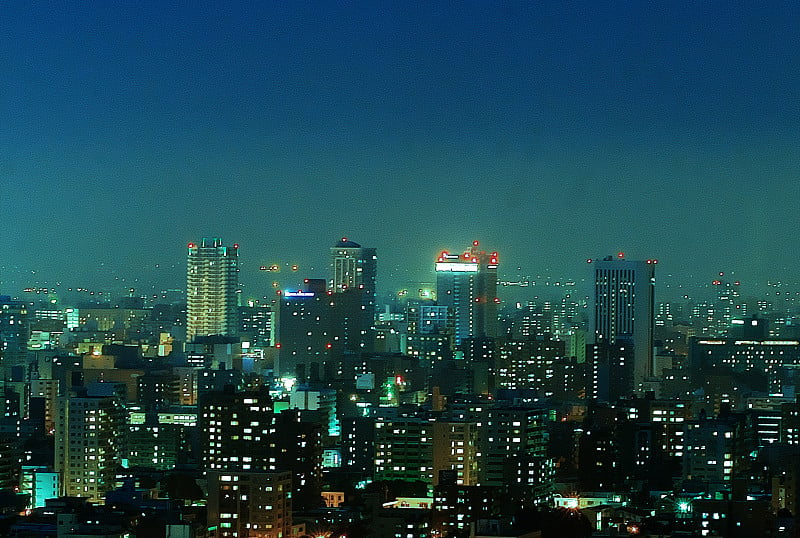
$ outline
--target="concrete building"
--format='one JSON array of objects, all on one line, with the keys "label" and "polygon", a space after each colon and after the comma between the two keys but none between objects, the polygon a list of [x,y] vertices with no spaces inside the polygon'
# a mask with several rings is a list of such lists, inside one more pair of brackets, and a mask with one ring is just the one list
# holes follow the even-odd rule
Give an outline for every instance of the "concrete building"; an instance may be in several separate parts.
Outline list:
[{"label": "concrete building", "polygon": [[234,537],[239,538],[287,538],[291,537],[292,521],[292,481],[291,474],[287,472],[275,473],[216,470],[208,473],[208,538]]},{"label": "concrete building", "polygon": [[55,432],[55,468],[61,479],[61,491],[65,496],[88,497],[91,502],[104,502],[104,494],[115,487],[115,473],[122,460],[122,438],[125,427],[123,404],[113,383],[96,383],[74,395],[59,398]]}]

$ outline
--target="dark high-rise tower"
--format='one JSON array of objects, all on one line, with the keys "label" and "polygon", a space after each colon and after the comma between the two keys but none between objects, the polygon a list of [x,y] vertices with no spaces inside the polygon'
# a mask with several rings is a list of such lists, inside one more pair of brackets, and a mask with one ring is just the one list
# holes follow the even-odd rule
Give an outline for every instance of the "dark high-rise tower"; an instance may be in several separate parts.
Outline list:
[{"label": "dark high-rise tower", "polygon": [[636,391],[652,372],[652,358],[654,311],[655,260],[635,261],[626,260],[622,252],[615,257],[609,256],[601,260],[589,260],[594,270],[594,286],[595,305],[592,322],[594,341],[598,349],[595,354],[612,356],[610,369],[600,373],[602,359],[594,364],[595,385],[600,377],[607,376],[609,382],[616,378],[625,378],[627,387],[620,387],[622,393]]},{"label": "dark high-rise tower", "polygon": [[461,255],[451,254],[445,251],[440,254],[436,263],[437,287],[437,300],[439,304],[448,307],[453,317],[454,337],[454,345],[459,345],[463,339],[470,337],[496,337],[498,330],[497,305],[500,301],[497,297],[497,278],[498,252],[488,253],[480,250],[478,241],[474,241],[472,247]]},{"label": "dark high-rise tower", "polygon": [[203,238],[200,243],[189,243],[187,259],[187,318],[186,339],[188,343],[198,336],[219,335],[236,336],[238,332],[238,309],[236,292],[238,283],[238,244],[234,244],[232,248],[223,245],[220,238]]},{"label": "dark high-rise tower", "polygon": [[354,290],[360,290],[361,296],[361,339],[366,349],[372,349],[373,334],[374,330],[376,287],[377,261],[376,249],[363,247],[359,244],[344,237],[331,248],[331,277],[329,289],[335,293],[341,293]]}]

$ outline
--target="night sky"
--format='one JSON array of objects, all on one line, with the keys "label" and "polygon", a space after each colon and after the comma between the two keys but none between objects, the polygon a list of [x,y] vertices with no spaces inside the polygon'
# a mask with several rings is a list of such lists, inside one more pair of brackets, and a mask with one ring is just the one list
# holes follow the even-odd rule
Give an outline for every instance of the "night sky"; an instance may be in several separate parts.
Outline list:
[{"label": "night sky", "polygon": [[326,276],[328,250],[342,235],[379,250],[379,285],[385,289],[413,279],[431,280],[434,257],[442,249],[460,250],[476,239],[501,254],[501,272],[583,277],[586,259],[625,250],[629,258],[659,258],[659,277],[708,282],[720,270],[735,271],[746,284],[761,285],[768,279],[798,280],[798,202],[800,198],[800,2],[783,2],[335,2],[11,2],[0,6],[0,293],[17,294],[24,284],[59,280],[75,285],[107,285],[116,277],[170,287],[184,287],[185,243],[209,235],[240,243],[244,283],[251,291],[268,287],[270,278],[254,269],[265,263],[299,263],[299,276]]}]

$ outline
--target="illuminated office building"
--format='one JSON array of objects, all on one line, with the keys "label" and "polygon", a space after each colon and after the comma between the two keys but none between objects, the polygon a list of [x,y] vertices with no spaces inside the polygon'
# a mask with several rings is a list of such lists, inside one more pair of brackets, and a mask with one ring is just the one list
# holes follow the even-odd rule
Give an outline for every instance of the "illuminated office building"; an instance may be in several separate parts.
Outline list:
[{"label": "illuminated office building", "polygon": [[292,478],[289,472],[276,473],[232,471],[209,471],[208,476],[208,536],[212,538],[223,537],[254,538],[287,538],[291,536],[292,522]]},{"label": "illuminated office building", "polygon": [[238,313],[237,296],[238,274],[238,244],[234,244],[232,248],[223,245],[220,238],[203,238],[200,243],[189,243],[187,261],[187,316],[186,339],[190,343],[195,337],[214,335],[236,336],[238,331]]},{"label": "illuminated office building", "polygon": [[437,278],[437,298],[439,305],[448,307],[453,318],[454,344],[458,347],[463,339],[470,337],[496,337],[498,330],[497,308],[499,301],[497,294],[497,278],[498,256],[497,252],[488,253],[479,249],[479,243],[474,241],[472,247],[460,255],[454,254],[444,251],[439,255],[435,266]]},{"label": "illuminated office building", "polygon": [[56,449],[55,468],[60,475],[62,493],[67,496],[86,497],[92,502],[103,502],[105,493],[115,488],[115,476],[117,468],[121,463],[124,426],[124,410],[115,385],[110,383],[91,384],[89,390],[77,395],[59,398],[55,432],[55,445]]},{"label": "illuminated office building", "polygon": [[432,305],[418,300],[413,300],[408,302],[406,309],[407,329],[404,352],[409,355],[420,358],[421,363],[428,367],[452,358],[453,338],[452,317],[447,306]]},{"label": "illuminated office building", "polygon": [[593,316],[593,330],[595,346],[592,375],[594,384],[601,387],[600,393],[609,392],[602,390],[604,383],[597,381],[606,378],[606,385],[615,379],[623,377],[629,380],[626,387],[619,387],[620,396],[637,390],[652,372],[652,360],[654,309],[655,260],[635,261],[626,260],[622,252],[615,256],[609,256],[601,260],[588,260],[594,269],[595,305]]},{"label": "illuminated office building", "polygon": [[292,473],[293,502],[298,509],[309,509],[319,500],[322,471],[322,425],[311,418],[316,418],[316,412],[291,409],[275,414],[267,389],[241,392],[228,385],[223,392],[211,392],[204,395],[199,406],[199,423],[201,430],[202,466],[205,471],[270,473],[288,471]]}]

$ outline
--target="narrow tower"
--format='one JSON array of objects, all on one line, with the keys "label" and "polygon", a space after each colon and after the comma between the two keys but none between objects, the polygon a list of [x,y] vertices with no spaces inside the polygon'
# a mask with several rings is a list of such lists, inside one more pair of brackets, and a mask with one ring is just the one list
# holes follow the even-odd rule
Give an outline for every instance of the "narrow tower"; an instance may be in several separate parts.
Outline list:
[{"label": "narrow tower", "polygon": [[652,374],[655,267],[657,260],[637,261],[626,260],[623,252],[600,260],[589,260],[594,270],[594,287],[595,306],[593,314],[593,332],[596,349],[594,355],[608,359],[599,358],[594,365],[593,372],[596,397],[611,400],[638,390],[644,381]]},{"label": "narrow tower", "polygon": [[444,251],[438,256],[435,267],[437,279],[437,300],[440,305],[449,307],[453,320],[455,345],[460,345],[462,340],[469,337],[497,337],[498,328],[497,307],[499,301],[497,294],[497,278],[498,252],[488,253],[479,249],[479,241],[474,241],[472,247],[461,255],[454,254]]},{"label": "narrow tower", "polygon": [[238,329],[236,292],[238,281],[238,244],[234,244],[232,248],[223,245],[220,238],[203,238],[200,243],[189,243],[187,262],[187,330],[186,341],[190,342],[199,336],[219,335],[236,336]]},{"label": "narrow tower", "polygon": [[344,293],[348,292],[361,294],[360,303],[361,308],[360,335],[358,339],[363,343],[362,348],[366,350],[372,349],[372,342],[374,338],[373,330],[375,318],[377,260],[376,249],[363,247],[355,242],[344,237],[331,248],[331,277],[328,289],[334,293]]}]

